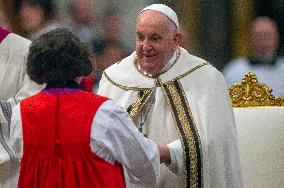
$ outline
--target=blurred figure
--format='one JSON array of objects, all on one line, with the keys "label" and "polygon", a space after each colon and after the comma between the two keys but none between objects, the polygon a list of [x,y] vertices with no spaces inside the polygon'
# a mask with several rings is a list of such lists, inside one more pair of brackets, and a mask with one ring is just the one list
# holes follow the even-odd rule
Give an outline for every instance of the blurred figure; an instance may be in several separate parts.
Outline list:
[{"label": "blurred figure", "polygon": [[[91,0],[72,0],[70,4],[69,10],[72,21],[70,27],[73,32],[83,41],[92,45],[93,52],[96,54],[97,52],[101,51],[102,47],[102,42],[100,38],[95,35],[93,29],[93,25],[95,18],[95,7]],[[97,82],[95,70],[94,69],[90,76],[85,78],[81,81],[80,86],[86,90],[87,91],[93,92],[95,87],[95,83]]]},{"label": "blurred figure", "polygon": [[118,45],[120,44],[112,43],[108,43],[104,48],[102,52],[101,52],[99,57],[100,59],[98,63],[97,64],[97,68],[101,71],[103,71],[110,66],[115,63],[119,61],[125,57],[126,55],[124,50]]},{"label": "blurred figure", "polygon": [[130,49],[123,44],[122,39],[122,35],[123,21],[118,11],[113,9],[108,9],[110,10],[105,11],[103,19],[103,37],[101,43],[101,48],[100,50],[95,52],[97,54],[96,69],[96,81],[95,90],[96,92],[98,88],[98,84],[101,78],[102,72],[107,68],[113,64],[119,61],[125,57],[130,54]]},{"label": "blurred figure", "polygon": [[103,42],[103,47],[106,48],[109,46],[117,45],[117,47],[120,47],[124,54],[122,55],[126,56],[130,54],[130,49],[126,46],[124,44],[122,40],[123,31],[124,23],[122,19],[122,17],[117,10],[113,9],[108,9],[110,10],[105,11],[103,18]]},{"label": "blurred figure", "polygon": [[42,34],[52,30],[58,27],[59,25],[57,22],[56,8],[53,0],[22,0],[21,2],[19,15],[20,15],[21,22],[23,29],[27,34],[27,37],[32,40],[36,39],[37,38]]},{"label": "blurred figure", "polygon": [[10,24],[6,14],[5,15],[5,11],[3,5],[3,0],[0,0],[0,26],[3,28],[10,30],[11,25]]},{"label": "blurred figure", "polygon": [[272,94],[276,96],[284,96],[284,57],[278,56],[277,52],[279,44],[279,35],[276,23],[271,19],[267,17],[258,17],[252,22],[251,35],[251,54],[249,58],[238,58],[233,60],[224,68],[223,73],[227,81],[228,86],[241,81],[241,80],[246,73],[250,71],[254,72],[257,76],[259,81],[268,85],[273,90]]},{"label": "blurred figure", "polygon": [[182,41],[180,46],[184,48],[190,52],[192,51],[192,39],[190,35],[191,31],[187,28],[186,27],[184,24],[180,24],[180,32],[181,32],[183,36]]},{"label": "blurred figure", "polygon": [[69,9],[72,21],[71,26],[71,30],[83,41],[91,44],[95,38],[93,30],[92,32],[92,27],[95,17],[95,8],[93,4],[90,0],[72,0]]},{"label": "blurred figure", "polygon": [[17,185],[17,178],[19,163],[15,160],[15,156],[11,149],[9,141],[11,110],[16,104],[18,100],[24,98],[33,94],[41,90],[43,86],[40,86],[33,82],[29,79],[26,73],[26,64],[27,56],[29,49],[31,41],[28,40],[5,29],[0,27],[0,89],[0,157],[0,188],[15,188]]}]

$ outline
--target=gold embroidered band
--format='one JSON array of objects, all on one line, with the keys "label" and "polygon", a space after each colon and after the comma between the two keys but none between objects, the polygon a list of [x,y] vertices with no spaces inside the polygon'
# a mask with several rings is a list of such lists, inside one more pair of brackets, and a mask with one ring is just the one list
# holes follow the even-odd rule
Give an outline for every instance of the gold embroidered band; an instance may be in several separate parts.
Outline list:
[{"label": "gold embroidered band", "polygon": [[163,88],[166,94],[168,102],[172,112],[173,118],[175,121],[177,132],[178,132],[183,146],[184,158],[184,167],[185,187],[190,188],[202,188],[204,184],[203,185],[202,150],[201,140],[190,109],[186,96],[184,92],[181,84],[178,80],[174,80],[174,81],[163,84]]},{"label": "gold embroidered band", "polygon": [[141,108],[142,108],[149,98],[150,97],[153,90],[151,89],[146,89],[138,91],[138,97],[136,101],[131,105],[127,108],[127,111],[132,119],[136,116]]}]

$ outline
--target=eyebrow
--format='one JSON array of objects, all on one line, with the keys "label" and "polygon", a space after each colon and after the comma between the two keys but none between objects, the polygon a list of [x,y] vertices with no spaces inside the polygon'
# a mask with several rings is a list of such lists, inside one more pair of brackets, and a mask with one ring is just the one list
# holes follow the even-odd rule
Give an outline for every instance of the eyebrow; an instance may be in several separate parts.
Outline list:
[{"label": "eyebrow", "polygon": [[[161,36],[161,35],[157,33],[154,33],[150,34],[150,36]],[[138,31],[135,33],[138,35],[144,35],[142,32]]]}]

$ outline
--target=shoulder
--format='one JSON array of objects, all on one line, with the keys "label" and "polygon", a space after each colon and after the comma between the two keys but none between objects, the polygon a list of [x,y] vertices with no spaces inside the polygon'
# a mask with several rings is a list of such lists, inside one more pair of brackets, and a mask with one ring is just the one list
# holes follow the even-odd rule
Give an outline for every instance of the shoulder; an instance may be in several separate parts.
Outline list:
[{"label": "shoulder", "polygon": [[[213,86],[217,84],[218,85],[225,85],[225,80],[223,74],[212,65],[211,64],[207,64],[207,65],[202,67],[195,72],[193,73],[192,77],[195,77],[197,81],[198,80],[204,84],[208,86]],[[208,84],[205,84],[206,83]]]},{"label": "shoulder", "polygon": [[282,66],[284,66],[284,56],[281,56],[277,57],[276,63]]},{"label": "shoulder", "polygon": [[91,98],[95,101],[100,101],[102,103],[110,99],[104,96],[100,95],[89,92],[83,91],[85,94],[87,96]]},{"label": "shoulder", "polygon": [[[85,106],[99,105],[103,103],[108,100],[109,100],[109,98],[93,93],[87,91],[79,90],[78,90],[73,93],[69,94],[58,94],[61,95],[65,95],[65,97],[67,100],[71,100],[75,102],[73,103],[79,103],[87,105]],[[42,98],[45,96],[48,97],[48,94],[46,94],[43,92],[42,92],[38,94],[39,96],[37,97]],[[57,94],[53,95],[56,96],[56,95]],[[40,95],[41,93],[41,97]]]},{"label": "shoulder", "polygon": [[2,43],[5,47],[6,48],[10,50],[8,51],[12,50],[16,52],[18,53],[16,54],[27,56],[31,42],[31,41],[14,33],[10,33],[2,42],[1,45]]},{"label": "shoulder", "polygon": [[206,60],[191,54],[185,49],[180,47],[180,52],[181,54],[178,61],[177,61],[177,68],[181,68],[182,67],[178,67],[178,65],[182,65],[183,67],[182,71],[187,71],[193,68],[202,64],[208,63],[209,64]]},{"label": "shoulder", "polygon": [[114,112],[119,113],[119,112],[121,113],[125,113],[125,110],[120,106],[113,101],[114,100],[109,99],[109,100],[104,101],[100,107],[100,111],[108,113],[110,113],[110,114]]},{"label": "shoulder", "polygon": [[181,61],[190,61],[192,63],[199,63],[197,64],[207,62],[206,60],[191,54],[185,49],[181,47],[180,46],[181,52]]},{"label": "shoulder", "polygon": [[162,82],[166,82],[177,79],[188,77],[194,72],[195,72],[209,63],[205,60],[196,56],[189,54],[188,51],[180,47],[178,50],[179,51],[177,55],[176,59],[174,63],[169,70],[159,76]]},{"label": "shoulder", "polygon": [[13,42],[13,47],[16,48],[26,48],[30,46],[31,42],[31,41],[21,36],[14,33],[10,33],[7,37],[7,40]]},{"label": "shoulder", "polygon": [[[101,123],[106,124],[106,122],[113,122],[108,125],[108,129],[113,126],[115,127],[112,127],[116,129],[120,129],[123,127],[119,126],[116,125],[120,124],[123,121],[124,121],[128,119],[129,121],[129,115],[126,111],[125,109],[124,109],[113,101],[114,100],[106,100],[100,105],[95,115],[95,119],[98,119],[99,117]],[[101,125],[104,126],[106,125]],[[123,118],[124,120],[122,120]]]}]

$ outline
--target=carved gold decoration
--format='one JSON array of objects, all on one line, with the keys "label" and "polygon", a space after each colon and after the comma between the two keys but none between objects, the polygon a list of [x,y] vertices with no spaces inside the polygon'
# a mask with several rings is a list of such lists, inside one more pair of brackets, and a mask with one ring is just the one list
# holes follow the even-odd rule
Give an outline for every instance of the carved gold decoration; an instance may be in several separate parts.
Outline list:
[{"label": "carved gold decoration", "polygon": [[251,107],[270,106],[284,106],[284,97],[274,97],[272,94],[272,89],[269,88],[266,84],[260,83],[258,81],[255,73],[251,72],[248,72],[244,77],[241,82],[237,83],[233,85],[229,88],[229,94],[231,98],[231,102],[233,107]]}]

